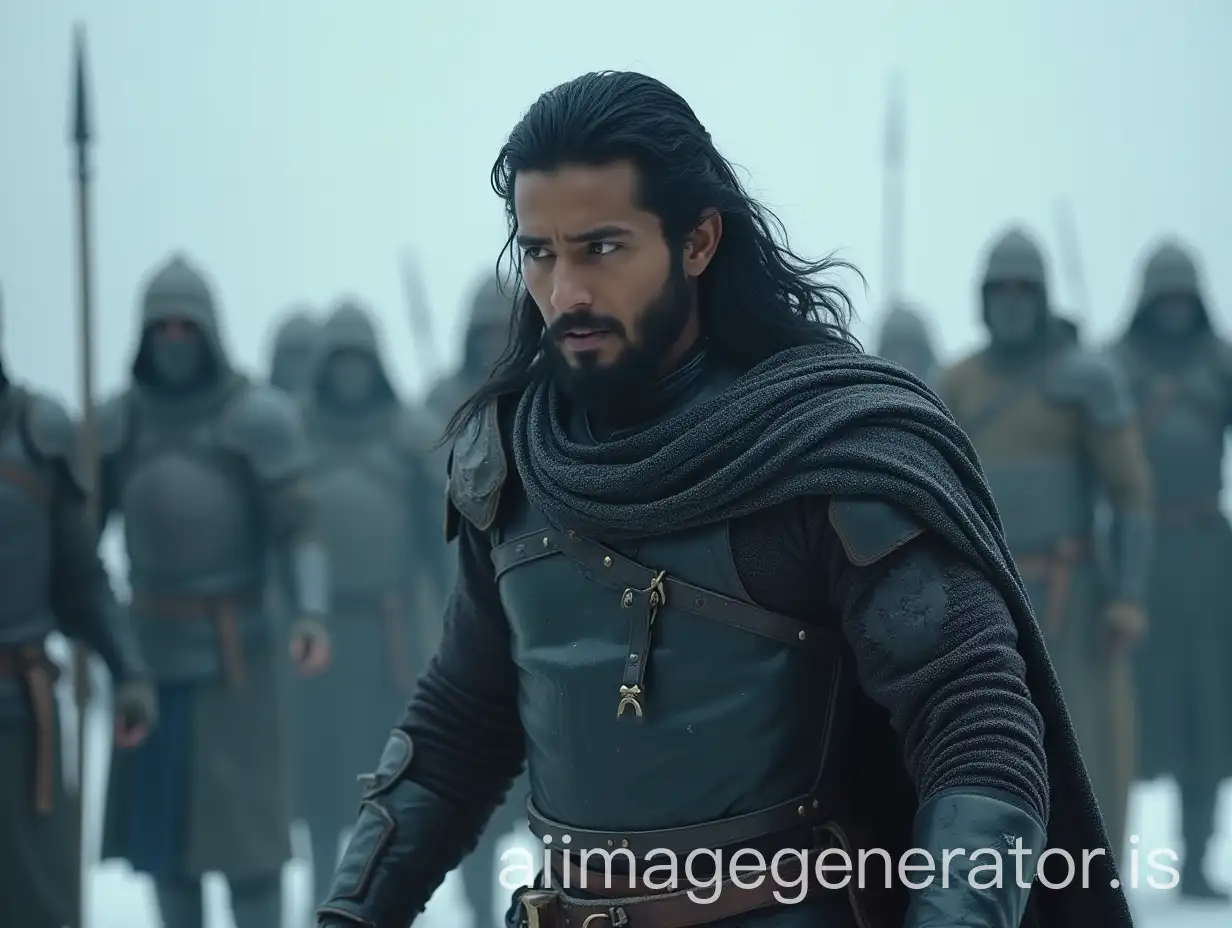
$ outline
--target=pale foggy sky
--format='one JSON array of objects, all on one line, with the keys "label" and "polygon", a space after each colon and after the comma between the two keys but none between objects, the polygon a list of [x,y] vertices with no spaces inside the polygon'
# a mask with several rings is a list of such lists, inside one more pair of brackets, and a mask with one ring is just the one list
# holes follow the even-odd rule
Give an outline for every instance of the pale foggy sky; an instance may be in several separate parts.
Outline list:
[{"label": "pale foggy sky", "polygon": [[[66,147],[72,22],[87,23],[96,129],[95,239],[99,387],[114,390],[126,375],[140,278],[172,249],[184,249],[210,271],[223,304],[229,343],[243,365],[264,365],[270,327],[289,302],[354,292],[371,301],[381,317],[405,385],[419,388],[421,355],[412,350],[398,267],[399,251],[414,246],[439,318],[440,364],[456,359],[462,303],[477,274],[493,265],[504,223],[487,175],[503,136],[540,91],[587,70],[628,67],[655,75],[685,95],[727,155],[748,171],[752,188],[778,211],[801,251],[838,251],[868,275],[868,296],[852,281],[865,335],[881,309],[881,184],[886,90],[894,68],[902,68],[908,93],[906,290],[934,313],[949,356],[976,340],[975,279],[982,250],[1009,219],[1025,220],[1055,252],[1054,201],[1064,195],[1073,201],[1093,304],[1088,328],[1101,336],[1114,330],[1130,298],[1141,250],[1161,232],[1178,232],[1201,251],[1216,308],[1232,290],[1231,8],[1227,0],[899,0],[689,4],[639,0],[610,4],[512,4],[490,0],[275,0],[46,2],[3,0],[0,7],[0,280],[6,299],[4,349],[11,369],[75,402],[76,271],[70,150]],[[1054,253],[1049,256],[1061,306],[1071,302]]]}]

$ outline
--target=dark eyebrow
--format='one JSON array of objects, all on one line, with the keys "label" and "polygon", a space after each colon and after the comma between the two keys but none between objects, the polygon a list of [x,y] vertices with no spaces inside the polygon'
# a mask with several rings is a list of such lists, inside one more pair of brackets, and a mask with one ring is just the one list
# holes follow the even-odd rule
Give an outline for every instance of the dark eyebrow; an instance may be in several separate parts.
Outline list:
[{"label": "dark eyebrow", "polygon": [[[572,244],[581,244],[598,242],[615,238],[626,237],[631,234],[631,230],[619,225],[609,225],[592,229],[574,235],[566,236],[566,241]],[[516,239],[518,246],[525,248],[546,246],[550,243],[549,238],[524,235],[519,234]]]}]

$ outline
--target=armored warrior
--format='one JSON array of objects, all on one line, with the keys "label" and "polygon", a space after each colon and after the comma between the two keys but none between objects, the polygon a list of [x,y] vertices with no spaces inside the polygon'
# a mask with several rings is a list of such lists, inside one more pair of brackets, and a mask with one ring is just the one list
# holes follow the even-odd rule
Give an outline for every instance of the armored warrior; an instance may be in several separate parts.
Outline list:
[{"label": "armored warrior", "polygon": [[269,384],[294,396],[301,392],[307,380],[314,358],[319,325],[313,317],[309,307],[300,305],[291,309],[276,330],[272,344],[269,362]]},{"label": "armored warrior", "polygon": [[[1145,582],[1151,546],[1151,480],[1124,372],[1107,356],[1081,349],[1076,332],[1051,311],[1043,253],[1026,233],[1014,228],[999,238],[989,253],[980,291],[983,319],[990,335],[988,345],[944,372],[939,392],[978,451],[1004,525],[1006,538],[1034,605],[1116,853],[1121,852],[1135,757],[1131,651],[1145,632]],[[1097,538],[1097,510],[1103,497],[1112,509],[1111,539]],[[1100,549],[1112,552],[1111,571],[1101,570]]]},{"label": "armored warrior", "polygon": [[214,294],[204,275],[179,254],[155,270],[142,294],[140,332],[130,388],[102,405],[98,421],[103,513],[123,517],[134,623],[159,688],[164,723],[140,749],[114,759],[104,836],[104,857],[123,857],[153,880],[166,928],[201,928],[202,918],[201,876],[214,870],[228,878],[237,928],[267,928],[281,923],[281,867],[289,857],[290,777],[281,661],[288,642],[263,605],[271,562],[284,574],[299,617],[290,630],[290,655],[302,674],[316,673],[328,662],[326,557],[316,537],[308,483],[310,456],[300,416],[291,399],[273,388],[255,384],[232,368],[223,345]]},{"label": "armored warrior", "polygon": [[[492,173],[505,204],[521,284],[508,359],[454,420],[447,529],[457,540],[458,567],[441,646],[368,782],[355,829],[318,922],[330,928],[392,928],[408,924],[468,849],[525,764],[530,782],[528,817],[547,858],[533,886],[517,891],[509,925],[665,928],[698,925],[974,928],[1129,926],[1130,917],[1108,856],[1092,857],[1088,883],[1051,890],[1064,867],[1036,863],[1043,849],[1103,848],[1107,841],[1058,688],[973,447],[933,395],[891,363],[860,353],[848,331],[849,302],[827,275],[838,265],[805,261],[772,236],[773,218],[748,194],[686,102],[662,83],[637,73],[587,74],[543,94],[511,132]],[[946,878],[911,880],[865,853],[861,881],[814,878],[818,859],[875,848],[895,859],[908,849],[1014,849],[1022,876],[982,889],[981,858],[946,855]],[[775,870],[754,876],[755,850]]]},{"label": "armored warrior", "polygon": [[349,298],[339,303],[317,334],[319,352],[304,392],[306,425],[313,452],[313,492],[330,561],[332,662],[328,672],[300,683],[296,708],[300,788],[311,833],[316,891],[324,897],[336,866],[341,835],[353,821],[358,795],[356,779],[379,753],[391,726],[405,710],[416,679],[436,647],[442,604],[440,486],[427,471],[427,451],[439,437],[439,430],[399,399],[389,377],[370,312]]},{"label": "armored warrior", "polygon": [[931,336],[922,313],[912,307],[901,305],[891,308],[882,324],[875,354],[903,367],[933,387],[939,370],[938,363]]},{"label": "armored warrior", "polygon": [[456,371],[438,381],[429,392],[426,404],[442,422],[447,422],[490,376],[508,342],[512,312],[512,299],[502,289],[500,280],[494,275],[487,275],[479,281],[472,294],[461,363]]},{"label": "armored warrior", "polygon": [[60,928],[77,920],[71,891],[78,865],[70,846],[71,827],[64,790],[55,684],[58,669],[45,651],[46,639],[54,630],[83,641],[105,661],[115,685],[116,741],[119,748],[132,748],[142,741],[156,720],[156,693],[126,615],[117,607],[86,512],[86,490],[76,467],[77,429],[67,411],[53,398],[12,381],[0,357],[0,553],[0,907],[4,923],[25,928]]},{"label": "armored warrior", "polygon": [[1180,889],[1185,895],[1201,899],[1228,898],[1210,886],[1203,872],[1204,855],[1213,832],[1217,794],[1221,780],[1232,775],[1232,736],[1229,732],[1229,707],[1232,703],[1228,666],[1232,658],[1232,531],[1220,509],[1226,434],[1232,422],[1232,347],[1212,329],[1208,303],[1192,253],[1174,240],[1159,244],[1145,263],[1133,317],[1114,351],[1125,366],[1141,411],[1141,428],[1156,484],[1156,538],[1149,578],[1150,646],[1140,651],[1138,672],[1142,694],[1142,775],[1151,778],[1172,773],[1180,786],[1184,854]]}]

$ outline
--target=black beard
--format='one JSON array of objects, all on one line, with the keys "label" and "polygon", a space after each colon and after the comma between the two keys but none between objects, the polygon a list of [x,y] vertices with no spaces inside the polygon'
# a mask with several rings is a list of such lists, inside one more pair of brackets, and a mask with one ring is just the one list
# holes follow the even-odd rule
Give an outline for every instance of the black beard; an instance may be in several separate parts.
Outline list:
[{"label": "black beard", "polygon": [[[631,341],[617,320],[584,311],[562,315],[544,335],[543,350],[551,374],[567,396],[590,413],[607,420],[622,421],[635,417],[653,398],[653,387],[661,379],[663,362],[680,338],[688,322],[692,306],[692,295],[682,266],[677,265],[670,273],[660,292],[648,306],[636,324],[636,340]],[[592,357],[582,356],[579,367],[572,367],[563,356],[558,340],[568,328],[588,325],[609,330],[624,342],[623,349],[612,363],[602,366]]]}]

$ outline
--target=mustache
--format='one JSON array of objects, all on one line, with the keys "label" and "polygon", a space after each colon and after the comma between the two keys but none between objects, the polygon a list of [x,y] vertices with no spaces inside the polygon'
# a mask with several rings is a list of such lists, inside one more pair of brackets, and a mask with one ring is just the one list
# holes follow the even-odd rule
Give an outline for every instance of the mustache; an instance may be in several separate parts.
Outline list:
[{"label": "mustache", "polygon": [[626,335],[624,325],[616,318],[600,315],[588,310],[575,310],[563,314],[555,319],[545,330],[545,339],[554,342],[562,339],[572,330],[586,330],[610,332],[618,336]]}]

